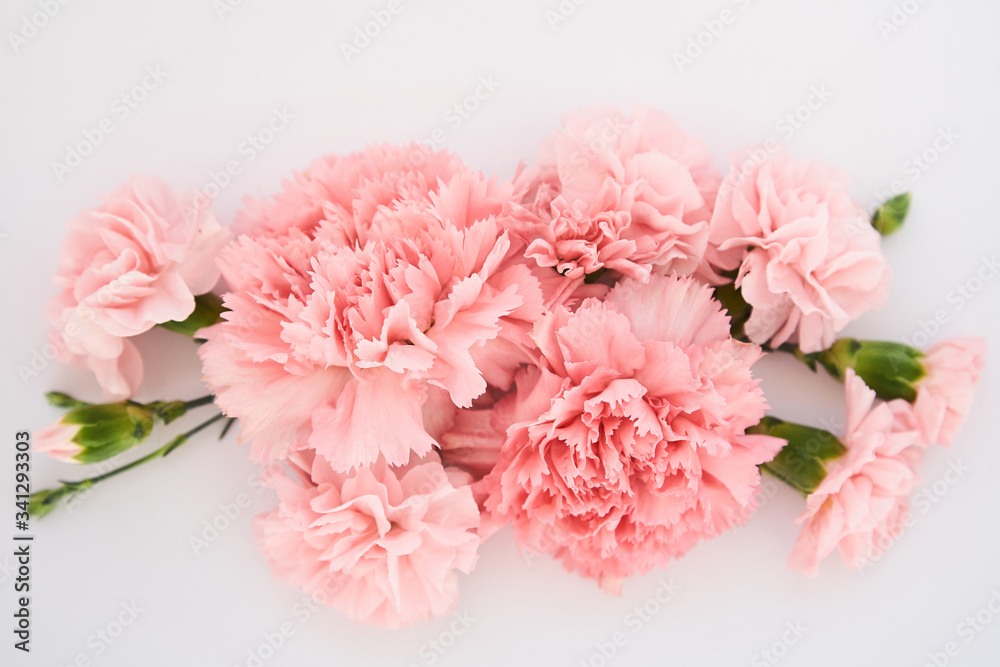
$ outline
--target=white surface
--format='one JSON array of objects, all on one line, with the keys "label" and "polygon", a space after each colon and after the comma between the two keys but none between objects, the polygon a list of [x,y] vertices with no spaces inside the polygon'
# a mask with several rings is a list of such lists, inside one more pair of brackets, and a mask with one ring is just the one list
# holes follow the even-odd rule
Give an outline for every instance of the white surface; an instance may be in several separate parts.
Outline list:
[{"label": "white surface", "polygon": [[[941,309],[948,320],[931,339],[968,334],[990,335],[993,354],[1000,348],[999,280],[993,272],[973,300],[960,304],[955,295],[1000,249],[996,206],[1000,105],[1000,5],[988,1],[904,2],[913,14],[886,39],[877,25],[894,13],[889,0],[643,2],[562,0],[574,12],[553,30],[545,14],[560,2],[399,0],[401,9],[378,37],[348,64],[339,45],[388,1],[275,3],[247,0],[220,19],[212,0],[69,2],[15,53],[7,35],[40,9],[37,0],[6,0],[0,13],[2,238],[3,328],[0,554],[11,553],[13,433],[43,427],[58,414],[41,397],[54,388],[95,396],[88,376],[53,364],[25,383],[16,372],[45,341],[44,309],[66,220],[134,172],[155,173],[179,187],[202,186],[231,159],[242,169],[216,201],[219,218],[229,222],[244,192],[274,193],[281,178],[323,152],[356,150],[371,142],[424,138],[442,126],[448,146],[475,167],[509,176],[563,111],[588,103],[654,103],[708,143],[725,169],[728,151],[784,133],[778,123],[822,86],[833,95],[787,141],[794,156],[814,156],[855,174],[855,195],[868,205],[899,179],[916,195],[908,227],[884,245],[896,272],[890,307],[856,323],[846,333],[909,340]],[[989,364],[972,415],[953,450],[934,449],[922,471],[929,488],[958,460],[970,469],[925,512],[883,559],[859,576],[831,557],[814,580],[784,570],[802,501],[783,488],[745,528],[698,547],[670,570],[628,580],[620,600],[542,558],[521,557],[506,531],[485,544],[475,573],[464,579],[459,611],[476,620],[460,637],[448,635],[455,618],[392,633],[356,626],[330,609],[304,619],[294,611],[304,594],[275,583],[251,541],[249,519],[274,501],[248,484],[254,472],[243,450],[202,437],[169,457],[100,487],[73,513],[62,508],[36,526],[32,600],[34,651],[27,657],[12,649],[13,580],[0,569],[0,664],[95,665],[247,665],[248,653],[288,620],[295,632],[264,665],[490,665],[602,665],[596,646],[622,630],[627,640],[608,665],[764,665],[758,652],[781,640],[788,622],[808,628],[778,665],[921,665],[953,640],[959,650],[948,665],[995,666],[1000,655],[1000,616],[969,639],[957,626],[1000,592],[999,461],[996,417],[998,364]],[[813,424],[842,417],[840,386],[783,358],[759,367],[776,413]],[[142,344],[150,366],[144,392],[148,398],[200,396],[198,365],[188,344],[160,331]],[[107,116],[115,130],[60,183],[51,164]],[[188,541],[242,492],[253,502],[206,551],[196,557]],[[679,71],[673,56],[727,8],[732,20],[693,63]],[[500,87],[457,129],[444,115],[491,75]],[[295,119],[252,161],[240,143],[267,125],[276,107]],[[167,76],[126,119],[113,104],[158,65]],[[959,136],[926,172],[907,163],[949,126]],[[647,622],[629,613],[649,600],[669,575],[682,589]],[[126,602],[144,610],[109,647],[90,635],[114,622]],[[38,488],[81,472],[36,456],[33,477]],[[426,642],[452,644],[441,656]]]}]

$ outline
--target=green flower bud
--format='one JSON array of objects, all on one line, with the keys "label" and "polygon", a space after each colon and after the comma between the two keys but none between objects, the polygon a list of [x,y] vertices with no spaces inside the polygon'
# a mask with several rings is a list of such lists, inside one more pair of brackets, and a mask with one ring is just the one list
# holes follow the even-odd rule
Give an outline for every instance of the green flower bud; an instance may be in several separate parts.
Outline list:
[{"label": "green flower bud", "polygon": [[57,407],[69,409],[86,406],[91,404],[76,399],[62,392],[53,391],[47,393],[46,397],[49,403],[54,406]]},{"label": "green flower bud", "polygon": [[150,407],[129,401],[117,403],[85,406],[76,408],[67,413],[60,421],[62,425],[78,427],[75,433],[69,440],[82,449],[71,458],[80,463],[93,463],[110,458],[143,442],[151,433],[154,423],[154,412]]},{"label": "green flower bud", "polygon": [[53,510],[61,499],[71,493],[71,490],[65,486],[60,486],[54,489],[47,489],[31,494],[29,501],[28,509],[29,515],[33,518],[39,518],[46,515]]},{"label": "green flower bud", "polygon": [[748,433],[765,434],[786,440],[787,444],[772,461],[760,465],[761,469],[771,474],[806,495],[815,491],[827,474],[826,462],[840,457],[846,453],[846,448],[840,440],[828,431],[784,421],[773,417],[766,417],[757,425],[748,429]]},{"label": "green flower bud", "polygon": [[913,403],[917,394],[917,384],[928,374],[922,362],[923,352],[905,344],[882,341],[863,341],[850,338],[838,339],[830,349],[816,353],[799,356],[814,369],[817,363],[821,365],[836,379],[843,381],[847,368],[853,368],[859,377],[883,400],[901,398]]},{"label": "green flower bud", "polygon": [[898,230],[903,224],[908,213],[911,201],[911,193],[904,193],[884,202],[874,213],[871,220],[872,226],[883,236],[888,236]]}]

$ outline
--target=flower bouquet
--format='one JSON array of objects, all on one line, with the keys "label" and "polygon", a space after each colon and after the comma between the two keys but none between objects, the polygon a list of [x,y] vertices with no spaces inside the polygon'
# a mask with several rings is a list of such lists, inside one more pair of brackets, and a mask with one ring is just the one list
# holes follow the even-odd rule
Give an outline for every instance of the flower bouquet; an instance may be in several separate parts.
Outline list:
[{"label": "flower bouquet", "polygon": [[[747,522],[757,507],[762,473],[772,475],[802,493],[801,531],[788,566],[814,576],[821,560],[837,549],[851,568],[861,568],[909,522],[909,499],[925,449],[952,445],[972,403],[986,348],[979,338],[953,339],[923,351],[900,343],[837,337],[852,320],[885,304],[891,276],[880,239],[900,228],[908,212],[909,194],[885,202],[871,216],[849,196],[847,176],[818,162],[795,160],[770,143],[736,153],[727,174],[718,173],[709,150],[654,108],[637,107],[630,118],[608,107],[574,112],[541,145],[535,165],[521,165],[509,183],[472,170],[454,155],[418,144],[374,146],[356,154],[320,157],[267,198],[249,197],[229,228],[216,222],[206,193],[176,192],[155,178],[135,177],[71,223],[56,279],[61,291],[51,304],[52,344],[62,361],[90,368],[104,393],[100,404],[53,392],[48,397],[67,414],[35,435],[34,448],[72,464],[105,461],[142,444],[157,428],[194,409],[218,408],[197,427],[118,469],[33,494],[29,512],[40,517],[81,490],[175,450],[202,429],[234,425],[279,503],[254,521],[255,539],[278,580],[301,588],[360,622],[395,628],[449,613],[455,606],[460,575],[474,569],[480,543],[508,524],[521,548],[546,554],[610,592],[619,592],[625,577],[667,565],[697,544]],[[846,427],[839,433],[766,415],[768,404],[751,369],[763,354],[787,354],[845,383]],[[208,396],[140,403],[130,399],[142,380],[142,359],[131,339],[159,326],[195,339]]]}]

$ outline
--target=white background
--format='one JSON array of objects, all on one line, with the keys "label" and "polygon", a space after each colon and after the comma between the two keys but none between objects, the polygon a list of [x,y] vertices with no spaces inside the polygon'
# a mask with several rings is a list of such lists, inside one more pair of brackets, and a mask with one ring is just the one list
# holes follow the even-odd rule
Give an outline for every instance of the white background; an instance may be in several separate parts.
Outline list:
[{"label": "white background", "polygon": [[[622,630],[627,640],[607,665],[766,665],[760,652],[781,641],[789,622],[807,629],[778,665],[920,665],[953,641],[959,653],[946,662],[967,667],[999,663],[1000,615],[970,638],[957,626],[984,608],[1000,585],[1000,458],[996,423],[998,365],[989,364],[972,414],[953,450],[934,449],[923,468],[924,488],[942,491],[894,546],[862,575],[852,574],[834,557],[825,562],[813,580],[785,570],[803,501],[783,488],[746,527],[697,548],[670,569],[627,581],[622,598],[611,597],[547,559],[522,557],[506,530],[485,543],[477,569],[463,580],[459,612],[473,621],[461,637],[448,634],[458,616],[393,633],[356,626],[331,609],[304,620],[293,612],[303,593],[274,582],[250,535],[251,516],[272,506],[271,492],[256,492],[245,450],[205,434],[167,458],[101,486],[72,511],[64,507],[36,524],[32,575],[33,651],[28,657],[12,648],[13,433],[43,427],[59,414],[41,396],[56,388],[95,397],[95,384],[86,374],[52,364],[24,380],[17,367],[30,368],[46,338],[45,308],[66,220],[135,172],[155,173],[178,187],[203,186],[232,159],[241,171],[217,198],[217,215],[229,223],[244,193],[273,193],[282,177],[322,153],[359,150],[370,142],[421,139],[444,127],[444,144],[476,168],[509,177],[564,111],[589,103],[658,105],[710,146],[723,170],[731,150],[772,137],[786,140],[783,120],[821,87],[831,95],[786,139],[794,157],[816,157],[853,173],[855,197],[868,206],[896,181],[915,193],[908,227],[884,244],[896,273],[890,306],[853,324],[848,334],[925,343],[957,334],[989,335],[993,352],[1000,348],[996,268],[987,262],[1000,251],[997,210],[1000,97],[1000,5],[986,1],[908,2],[898,30],[883,35],[895,7],[889,0],[632,1],[587,0],[552,27],[558,0],[489,2],[406,0],[384,31],[348,63],[341,47],[386,1],[272,3],[250,0],[221,16],[211,0],[69,2],[16,51],[10,40],[40,8],[36,0],[5,0],[0,17],[0,133],[0,261],[3,289],[0,460],[0,665],[245,665],[264,639],[288,620],[294,632],[264,665],[538,665],[603,665],[598,646]],[[776,414],[817,425],[842,422],[841,387],[788,359],[766,359],[759,368]],[[192,345],[167,332],[155,332],[141,342],[149,366],[141,398],[191,398],[203,393]],[[61,181],[52,166],[107,116],[115,129]],[[242,493],[253,503],[198,556],[189,542]],[[267,125],[276,107],[295,118],[253,161],[239,151],[240,144]],[[445,113],[475,91],[479,77],[493,77],[500,85],[459,128],[446,123]],[[115,100],[141,82],[148,67],[159,67],[167,76],[125,119],[113,111]],[[682,68],[674,58],[725,10],[731,22]],[[32,463],[38,488],[84,472],[39,456]],[[109,646],[96,639],[133,602],[143,611]],[[662,607],[648,601],[669,576],[681,590]],[[657,611],[638,631],[633,608],[647,604]],[[950,464],[968,469],[953,485],[943,481]],[[926,151],[935,162],[923,170],[911,160]],[[433,639],[452,646],[440,655],[426,643]],[[925,323],[942,313],[946,322],[935,332]],[[979,290],[971,301],[957,296],[961,286]]]}]

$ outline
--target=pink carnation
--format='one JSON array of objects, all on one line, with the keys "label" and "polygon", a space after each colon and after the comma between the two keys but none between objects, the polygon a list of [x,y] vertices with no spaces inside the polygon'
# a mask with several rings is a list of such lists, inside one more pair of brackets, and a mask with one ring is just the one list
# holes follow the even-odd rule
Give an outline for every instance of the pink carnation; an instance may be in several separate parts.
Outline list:
[{"label": "pink carnation", "polygon": [[914,468],[922,458],[921,448],[916,446],[919,435],[895,414],[898,403],[874,405],[875,393],[849,368],[846,374],[847,420],[846,433],[842,441],[847,450],[843,456],[827,464],[827,475],[806,501],[807,509],[796,521],[804,524],[788,563],[790,568],[815,576],[821,559],[837,548],[850,568],[858,569],[867,563],[877,544],[893,540],[902,530],[908,513],[909,497],[916,485],[917,477]]},{"label": "pink carnation", "polygon": [[468,171],[459,158],[450,152],[429,150],[421,144],[413,143],[405,146],[380,145],[347,155],[327,155],[313,161],[305,172],[297,173],[282,183],[283,191],[271,198],[244,197],[244,209],[237,214],[233,227],[235,233],[254,235],[281,235],[293,228],[310,233],[323,220],[347,221],[352,228],[355,224],[370,226],[382,207],[401,201],[427,202],[431,193],[437,192],[440,182],[448,182],[454,176]]},{"label": "pink carnation", "polygon": [[355,620],[383,627],[398,627],[451,613],[457,601],[458,572],[469,573],[477,560],[479,512],[465,475],[446,472],[435,455],[404,468],[391,468],[381,461],[350,474],[336,473],[322,457],[307,451],[296,453],[288,462],[295,477],[271,469],[263,481],[277,490],[281,502],[275,510],[257,517],[254,524],[255,538],[279,581],[300,587],[320,601],[338,609]]},{"label": "pink carnation", "polygon": [[163,322],[185,320],[195,309],[195,296],[210,291],[220,277],[214,256],[228,240],[229,232],[218,224],[200,193],[192,190],[178,194],[156,178],[136,176],[105,198],[105,204],[82,213],[69,224],[70,232],[63,246],[56,282],[63,290],[49,306],[53,342],[60,360],[91,368],[109,401],[131,396],[141,381],[142,361],[130,339]]},{"label": "pink carnation", "polygon": [[[226,321],[204,332],[208,341],[201,349],[205,378],[216,394],[219,407],[243,422],[243,438],[254,441],[253,457],[261,462],[285,456],[290,445],[312,447],[341,472],[384,457],[391,466],[405,464],[411,451],[422,457],[436,443],[423,418],[428,391],[444,389],[455,406],[468,407],[493,383],[510,385],[514,369],[526,356],[527,329],[541,311],[541,290],[526,265],[509,262],[510,242],[497,221],[511,190],[470,171],[456,176],[427,199],[401,200],[379,208],[373,218],[322,220],[309,235],[293,227],[283,236],[243,237],[224,252],[220,264],[233,290],[225,296]],[[363,209],[369,193],[359,188],[354,211]]]},{"label": "pink carnation", "polygon": [[537,166],[520,172],[515,183],[521,205],[517,233],[528,244],[527,255],[543,267],[550,267],[578,285],[586,275],[603,269],[645,281],[651,270],[688,275],[695,271],[705,251],[710,215],[720,177],[712,166],[712,156],[702,143],[681,131],[668,116],[647,106],[637,106],[631,121],[614,108],[588,108],[562,117],[563,128],[551,134],[542,144]]},{"label": "pink carnation", "polygon": [[920,428],[922,438],[927,444],[939,443],[945,446],[951,446],[958,431],[971,409],[977,384],[984,366],[983,358],[986,352],[986,342],[984,338],[968,337],[947,340],[930,348],[922,361],[928,375],[917,384],[918,393],[913,409]]},{"label": "pink carnation", "polygon": [[512,522],[518,542],[529,549],[553,553],[570,569],[600,580],[605,588],[614,589],[622,577],[649,570],[683,554],[696,543],[744,522],[755,508],[760,478],[757,465],[773,458],[785,441],[767,436],[745,434],[745,429],[761,420],[767,405],[749,368],[762,355],[759,347],[731,339],[728,320],[708,288],[689,278],[652,276],[647,284],[625,279],[610,291],[605,302],[588,300],[573,314],[562,308],[540,319],[534,334],[542,354],[542,367],[522,371],[509,417],[518,421],[510,426],[495,469],[486,481],[491,493],[486,506],[501,520]]},{"label": "pink carnation", "polygon": [[752,160],[748,153],[734,155],[733,166],[721,188],[712,218],[707,260],[722,271],[738,271],[735,281],[747,303],[754,308],[744,328],[749,338],[756,343],[777,346],[790,341],[809,354],[832,346],[837,333],[862,313],[880,308],[888,297],[890,270],[880,248],[880,234],[871,226],[864,211],[848,194],[849,176],[813,161],[792,161],[781,151],[760,164]]}]

